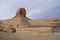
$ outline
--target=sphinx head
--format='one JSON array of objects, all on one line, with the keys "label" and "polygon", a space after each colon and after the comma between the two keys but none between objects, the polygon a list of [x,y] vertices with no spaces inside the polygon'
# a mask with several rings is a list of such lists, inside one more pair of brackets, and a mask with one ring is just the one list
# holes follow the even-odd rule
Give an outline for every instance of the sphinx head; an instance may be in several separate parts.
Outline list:
[{"label": "sphinx head", "polygon": [[21,8],[17,10],[16,16],[24,16],[25,17],[26,16],[26,12],[25,8]]}]

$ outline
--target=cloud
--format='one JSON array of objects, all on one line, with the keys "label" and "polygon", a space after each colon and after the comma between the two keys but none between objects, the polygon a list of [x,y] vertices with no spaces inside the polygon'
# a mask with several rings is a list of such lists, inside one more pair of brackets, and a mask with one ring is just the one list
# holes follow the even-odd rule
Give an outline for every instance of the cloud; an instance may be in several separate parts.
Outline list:
[{"label": "cloud", "polygon": [[[30,17],[31,18],[34,19],[34,18],[38,18],[38,17],[46,17],[47,18],[47,17],[51,17],[54,16],[55,17],[56,16],[57,17],[59,15],[60,11],[59,11],[60,9],[59,9],[60,8],[60,0],[0,0],[0,19],[7,19],[7,18],[11,18],[14,17],[16,13],[16,11],[18,8],[25,7],[26,10],[27,10],[27,17]],[[50,15],[48,16],[48,15]],[[51,15],[53,15],[51,16]],[[53,11],[54,10],[54,11]],[[57,12],[56,12],[57,11]],[[58,12],[59,12],[59,13]],[[56,15],[57,14],[57,15]],[[36,16],[36,17],[35,16]],[[60,16],[59,16],[60,17]]]},{"label": "cloud", "polygon": [[27,15],[28,16],[30,16],[40,12],[40,9],[32,9],[31,11],[30,9]]}]

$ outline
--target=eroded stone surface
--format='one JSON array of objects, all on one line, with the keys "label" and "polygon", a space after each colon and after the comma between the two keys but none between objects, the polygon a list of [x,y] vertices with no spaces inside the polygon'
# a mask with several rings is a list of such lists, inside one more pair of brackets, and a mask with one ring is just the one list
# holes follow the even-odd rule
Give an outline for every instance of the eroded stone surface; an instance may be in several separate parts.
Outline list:
[{"label": "eroded stone surface", "polygon": [[[53,28],[53,27],[57,27],[57,25],[59,29],[58,23],[59,25],[60,20],[59,22],[60,19],[48,19],[36,20],[30,20],[30,19],[26,17],[26,12],[25,8],[21,8],[19,9],[18,9],[15,16],[11,19],[2,20],[2,23],[0,23],[1,25],[0,26],[0,30],[7,31],[5,32],[9,32],[12,31],[10,32],[14,31],[10,28],[14,28],[17,29],[17,27],[19,31],[20,28],[27,28],[29,29],[27,30],[31,30],[29,28],[40,28],[40,29],[40,30],[37,31],[43,32],[52,32]],[[38,30],[32,29],[34,30],[31,29],[32,31],[36,31]],[[49,28],[47,30],[47,27],[51,27]],[[40,27],[45,27],[43,28]],[[16,29],[16,31],[17,31],[17,30]]]}]

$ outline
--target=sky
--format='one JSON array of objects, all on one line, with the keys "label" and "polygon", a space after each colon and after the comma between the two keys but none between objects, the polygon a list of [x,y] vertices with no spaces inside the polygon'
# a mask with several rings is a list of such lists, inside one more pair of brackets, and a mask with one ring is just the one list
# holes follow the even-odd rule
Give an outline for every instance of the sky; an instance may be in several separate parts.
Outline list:
[{"label": "sky", "polygon": [[60,18],[60,0],[0,0],[0,20],[13,18],[16,14],[17,9],[21,8],[22,7],[26,9],[27,13],[26,12],[27,15],[26,16],[31,19],[35,20],[35,19],[48,18]]}]

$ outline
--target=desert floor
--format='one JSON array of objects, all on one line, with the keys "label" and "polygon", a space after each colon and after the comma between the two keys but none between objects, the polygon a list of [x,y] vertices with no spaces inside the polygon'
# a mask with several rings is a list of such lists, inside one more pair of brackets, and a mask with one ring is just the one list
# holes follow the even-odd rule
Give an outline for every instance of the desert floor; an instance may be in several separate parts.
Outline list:
[{"label": "desert floor", "polygon": [[0,40],[60,40],[60,33],[37,33],[31,32],[19,31],[21,32],[13,33],[0,32]]}]

